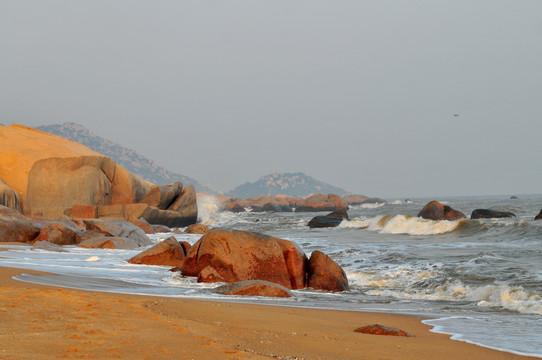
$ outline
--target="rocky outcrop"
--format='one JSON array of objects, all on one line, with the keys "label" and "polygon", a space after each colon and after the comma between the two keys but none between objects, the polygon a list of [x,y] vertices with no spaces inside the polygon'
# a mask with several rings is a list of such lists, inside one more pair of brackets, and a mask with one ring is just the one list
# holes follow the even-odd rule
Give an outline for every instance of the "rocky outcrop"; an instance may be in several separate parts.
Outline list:
[{"label": "rocky outcrop", "polygon": [[354,331],[359,333],[377,335],[397,336],[408,337],[415,337],[407,332],[403,330],[396,328],[386,326],[379,324],[372,324],[374,325],[369,325],[358,328]]},{"label": "rocky outcrop", "polygon": [[[184,190],[181,182],[158,186],[146,181],[123,168],[109,158],[71,141],[19,125],[13,125],[9,127],[0,126],[0,163],[9,165],[0,167],[0,176],[4,185],[0,184],[0,201],[12,207],[21,209],[25,215],[35,218],[60,220],[66,215],[71,217],[127,220],[138,219],[134,212],[140,215],[145,211],[150,217],[145,220],[160,221],[166,218],[169,222],[165,225],[185,226],[195,222],[197,218],[197,207],[194,187],[189,186]],[[166,213],[173,203],[177,204],[173,214]]]},{"label": "rocky outcrop", "polygon": [[293,295],[288,289],[280,285],[266,281],[258,280],[249,280],[245,281],[239,282],[224,285],[216,288],[216,291],[225,295],[250,296],[279,297],[292,297]]},{"label": "rocky outcrop", "polygon": [[471,219],[493,218],[503,218],[516,217],[516,215],[511,212],[500,211],[496,210],[486,209],[475,209],[471,214]]},{"label": "rocky outcrop", "polygon": [[3,182],[0,178],[0,205],[2,205],[22,212],[22,205],[19,197],[16,191]]},{"label": "rocky outcrop", "polygon": [[335,227],[339,225],[343,220],[349,218],[346,210],[340,210],[338,211],[334,211],[327,215],[323,216],[318,216],[314,217],[309,221],[308,226],[312,228],[316,228]]},{"label": "rocky outcrop", "polygon": [[342,198],[337,195],[333,194],[316,194],[305,199],[305,200],[298,203],[295,209],[296,212],[306,212],[327,211],[348,210],[349,206]]},{"label": "rocky outcrop", "polygon": [[182,275],[187,276],[193,276],[198,278],[198,282],[225,282],[232,283],[249,280],[263,280],[278,284],[289,289],[300,289],[309,286],[317,289],[329,291],[343,291],[348,289],[348,281],[344,272],[339,266],[323,253],[315,251],[309,263],[304,252],[293,242],[261,234],[241,231],[230,231],[213,229],[206,234],[190,248],[182,266]]},{"label": "rocky outcrop", "polygon": [[538,220],[542,219],[542,208],[539,213],[536,215],[534,219],[537,220]]},{"label": "rocky outcrop", "polygon": [[132,264],[158,265],[165,266],[171,266],[178,267],[182,265],[186,254],[184,249],[175,238],[172,236],[167,239],[153,246],[147,250],[129,259],[128,262]]},{"label": "rocky outcrop", "polygon": [[464,214],[451,208],[450,206],[444,205],[437,201],[431,201],[423,207],[417,216],[425,219],[436,220],[450,220],[448,221],[458,220],[466,218]]},{"label": "rocky outcrop", "polygon": [[[295,246],[288,247],[279,239],[266,235],[241,231],[211,230],[191,247],[185,259],[182,270],[184,276],[197,276],[199,281],[210,282],[214,279],[231,283],[247,280],[264,280],[279,284],[285,287],[295,289],[304,283],[304,273],[291,274],[290,269],[304,269],[306,258],[303,253],[294,255],[290,253]],[[285,258],[284,247],[289,253]],[[286,258],[289,259],[290,264],[287,264]],[[202,271],[205,276],[199,276]],[[297,260],[301,264],[294,264]]]},{"label": "rocky outcrop", "polygon": [[343,269],[338,265],[328,256],[319,251],[314,251],[311,255],[308,268],[308,287],[318,290],[322,290],[336,292],[344,291],[349,289],[348,280]]},{"label": "rocky outcrop", "polygon": [[20,213],[17,210],[0,205],[0,242],[17,242],[30,243],[39,235],[42,225],[24,216]]}]

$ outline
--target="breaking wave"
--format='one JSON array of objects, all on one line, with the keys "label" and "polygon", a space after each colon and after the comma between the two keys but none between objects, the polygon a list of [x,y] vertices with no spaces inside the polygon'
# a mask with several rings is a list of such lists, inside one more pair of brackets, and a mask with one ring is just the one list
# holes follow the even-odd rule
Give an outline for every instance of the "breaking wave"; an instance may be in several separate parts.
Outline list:
[{"label": "breaking wave", "polygon": [[464,220],[454,221],[434,221],[408,215],[384,215],[366,219],[362,217],[353,219],[349,221],[343,221],[339,226],[343,228],[358,228],[370,230],[385,234],[398,234],[421,235],[434,235],[447,233],[456,230]]}]

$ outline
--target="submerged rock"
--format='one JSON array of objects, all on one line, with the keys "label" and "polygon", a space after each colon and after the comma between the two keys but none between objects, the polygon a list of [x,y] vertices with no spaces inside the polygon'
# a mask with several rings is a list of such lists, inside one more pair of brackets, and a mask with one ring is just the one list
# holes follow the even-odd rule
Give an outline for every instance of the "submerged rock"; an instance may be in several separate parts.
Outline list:
[{"label": "submerged rock", "polygon": [[248,280],[224,285],[215,289],[216,291],[225,295],[257,296],[274,297],[290,297],[294,296],[288,289],[280,285],[271,282],[259,280]]},{"label": "submerged rock", "polygon": [[312,228],[337,227],[344,219],[349,219],[346,209],[332,212],[327,215],[323,216],[318,216],[314,217],[309,221],[308,226]]},{"label": "submerged rock", "polygon": [[536,215],[534,219],[537,220],[538,220],[542,219],[542,209],[541,209],[538,215]]}]

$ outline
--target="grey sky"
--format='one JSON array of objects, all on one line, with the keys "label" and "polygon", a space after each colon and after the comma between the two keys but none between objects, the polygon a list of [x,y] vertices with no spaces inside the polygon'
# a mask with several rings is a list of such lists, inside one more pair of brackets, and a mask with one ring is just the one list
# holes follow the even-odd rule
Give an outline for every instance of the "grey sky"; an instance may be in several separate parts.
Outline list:
[{"label": "grey sky", "polygon": [[541,193],[542,157],[542,1],[314,1],[138,1],[0,1],[0,124],[19,123],[32,126],[72,121],[84,125],[97,134],[135,150],[174,171],[190,176],[215,188],[225,190],[272,172],[299,171],[353,192],[382,197],[396,197]]}]

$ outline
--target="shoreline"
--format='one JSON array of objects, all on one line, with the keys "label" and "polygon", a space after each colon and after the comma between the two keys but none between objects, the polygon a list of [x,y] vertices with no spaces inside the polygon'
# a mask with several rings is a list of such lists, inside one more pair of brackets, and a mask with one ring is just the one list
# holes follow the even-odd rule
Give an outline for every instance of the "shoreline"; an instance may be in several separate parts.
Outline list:
[{"label": "shoreline", "polygon": [[[432,327],[421,322],[425,318],[409,315],[319,309],[160,297],[156,296],[133,295],[62,288],[18,281],[11,278],[22,273],[40,274],[44,272],[4,267],[0,267],[0,304],[0,317],[2,325],[0,336],[0,359],[32,359],[38,352],[43,359],[112,358],[134,358],[134,354],[139,354],[141,359],[332,359],[478,359],[536,359],[532,357],[513,354],[450,339],[449,335],[429,331]],[[361,334],[354,332],[355,328],[377,323],[402,329],[416,336],[412,338]]]}]

